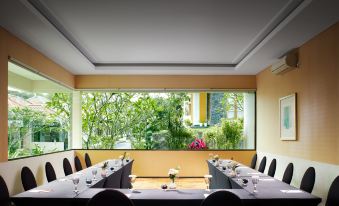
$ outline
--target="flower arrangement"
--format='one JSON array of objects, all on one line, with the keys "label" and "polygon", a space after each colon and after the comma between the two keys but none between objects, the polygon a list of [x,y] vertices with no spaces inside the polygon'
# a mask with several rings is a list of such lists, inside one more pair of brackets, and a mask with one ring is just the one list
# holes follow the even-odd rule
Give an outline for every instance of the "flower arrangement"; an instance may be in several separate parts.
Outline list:
[{"label": "flower arrangement", "polygon": [[172,183],[174,183],[176,177],[179,173],[180,167],[179,166],[175,168],[170,168],[168,173],[170,180],[171,178]]},{"label": "flower arrangement", "polygon": [[213,156],[213,159],[217,161],[220,159],[219,154],[218,156],[217,154]]},{"label": "flower arrangement", "polygon": [[122,162],[125,158],[127,153],[125,151],[122,156],[121,154],[119,157],[119,160],[120,158]]},{"label": "flower arrangement", "polygon": [[106,161],[106,163],[105,161],[101,167],[102,168],[101,175],[104,179],[107,175],[107,171],[106,170],[108,166],[108,161]]},{"label": "flower arrangement", "polygon": [[189,144],[189,148],[192,149],[198,150],[207,149],[206,143],[202,140],[204,139],[196,138],[193,142]]},{"label": "flower arrangement", "polygon": [[239,165],[236,161],[232,161],[230,164],[231,169],[232,169],[234,172],[236,168],[240,166]]},{"label": "flower arrangement", "polygon": [[108,165],[108,161],[106,161],[106,163],[105,161],[101,167],[103,170],[107,169]]}]

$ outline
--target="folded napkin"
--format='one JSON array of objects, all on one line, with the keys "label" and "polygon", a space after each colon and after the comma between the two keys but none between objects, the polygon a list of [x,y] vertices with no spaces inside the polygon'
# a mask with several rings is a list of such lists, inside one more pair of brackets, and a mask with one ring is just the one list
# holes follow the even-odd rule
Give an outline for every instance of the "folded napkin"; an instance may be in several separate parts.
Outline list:
[{"label": "folded napkin", "polygon": [[299,190],[280,190],[281,192],[286,193],[303,193],[303,191]]},{"label": "folded napkin", "polygon": [[261,181],[275,181],[275,179],[258,179]]},{"label": "folded napkin", "polygon": [[209,195],[210,194],[203,194],[206,199]]},{"label": "folded napkin", "polygon": [[30,190],[27,192],[36,193],[47,193],[52,191],[53,190],[49,190],[37,189],[32,189],[34,190]]}]

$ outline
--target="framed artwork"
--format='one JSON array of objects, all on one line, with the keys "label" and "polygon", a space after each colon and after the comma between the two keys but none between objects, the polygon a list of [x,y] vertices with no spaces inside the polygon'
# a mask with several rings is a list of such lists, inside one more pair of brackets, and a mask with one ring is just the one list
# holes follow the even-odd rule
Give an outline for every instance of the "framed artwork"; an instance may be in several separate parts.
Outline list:
[{"label": "framed artwork", "polygon": [[296,134],[296,127],[297,129],[296,120],[296,93],[290,95],[279,99],[279,104],[280,124],[280,139],[283,140],[295,140],[297,139]]}]

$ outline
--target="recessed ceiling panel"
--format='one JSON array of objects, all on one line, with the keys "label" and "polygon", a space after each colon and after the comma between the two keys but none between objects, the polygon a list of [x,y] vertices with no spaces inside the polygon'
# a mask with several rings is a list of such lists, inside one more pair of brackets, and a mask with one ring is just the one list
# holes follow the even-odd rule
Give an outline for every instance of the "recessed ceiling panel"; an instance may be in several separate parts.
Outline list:
[{"label": "recessed ceiling panel", "polygon": [[281,0],[260,0],[255,1],[241,0],[147,0],[140,1],[130,0],[43,0],[43,4],[50,13],[78,42],[94,60],[97,63],[225,63],[232,64],[255,41],[258,36],[285,7],[291,1]]}]

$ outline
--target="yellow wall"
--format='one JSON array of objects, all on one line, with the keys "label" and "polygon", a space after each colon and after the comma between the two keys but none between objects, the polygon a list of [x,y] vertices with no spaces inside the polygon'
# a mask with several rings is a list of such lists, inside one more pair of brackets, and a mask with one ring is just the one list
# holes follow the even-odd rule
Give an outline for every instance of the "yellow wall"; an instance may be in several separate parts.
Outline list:
[{"label": "yellow wall", "polygon": [[199,97],[200,109],[200,113],[199,111],[200,117],[200,122],[203,123],[207,122],[207,93],[205,92],[201,92]]},{"label": "yellow wall", "polygon": [[83,75],[75,76],[75,88],[80,89],[127,89],[199,89],[256,89],[256,75],[243,75],[239,76],[235,75],[212,75],[208,76],[198,75],[161,75],[163,76],[155,75]]},{"label": "yellow wall", "polygon": [[[318,35],[300,47],[299,53],[300,63],[300,68],[293,70],[282,75],[275,75],[271,73],[269,68],[257,75],[257,151],[289,156],[327,163],[339,164],[339,157],[338,153],[339,143],[339,50],[339,23],[337,23]],[[295,92],[297,93],[297,141],[281,141],[279,135],[279,98],[286,96]]]},{"label": "yellow wall", "polygon": [[[127,151],[135,161],[133,167],[133,173],[139,176],[146,177],[166,177],[169,168],[175,167],[179,165],[181,167],[180,176],[185,177],[200,177],[209,172],[205,160],[209,159],[209,153],[219,154],[222,158],[229,159],[232,157],[237,161],[249,165],[252,157],[255,151],[146,151],[130,150],[132,151]],[[81,160],[83,165],[85,165],[84,159],[84,155],[87,151],[91,158],[93,164],[109,159],[115,159],[122,155],[124,151],[100,150],[76,150],[75,153]]]}]

